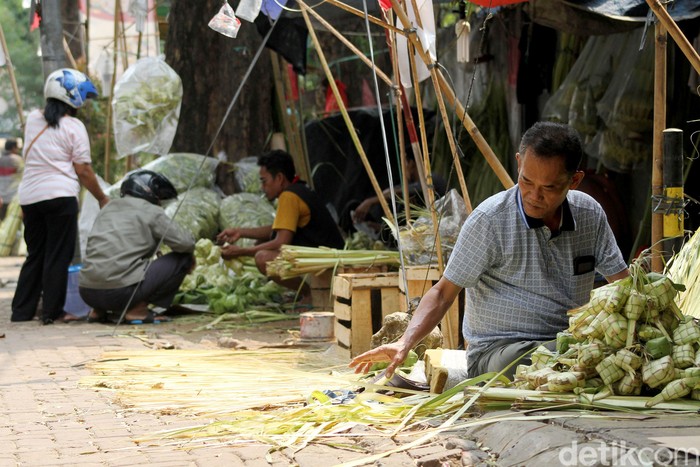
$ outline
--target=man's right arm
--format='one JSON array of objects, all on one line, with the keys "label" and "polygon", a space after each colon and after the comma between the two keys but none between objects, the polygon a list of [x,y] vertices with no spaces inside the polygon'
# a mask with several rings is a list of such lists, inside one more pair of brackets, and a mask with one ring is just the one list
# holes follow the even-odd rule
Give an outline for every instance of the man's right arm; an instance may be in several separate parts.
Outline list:
[{"label": "man's right arm", "polygon": [[261,241],[265,241],[269,240],[272,234],[272,225],[267,226],[246,228],[232,228],[226,229],[217,235],[217,240],[220,242],[227,242],[232,243],[241,238],[247,238]]},{"label": "man's right arm", "polygon": [[390,361],[390,363],[386,370],[386,375],[389,379],[396,369],[405,359],[409,351],[413,348],[437,326],[445,315],[447,311],[457,297],[462,288],[443,277],[422,298],[418,307],[415,311],[403,336],[396,342],[380,346],[356,357],[350,362],[350,367],[354,367],[356,372],[367,372],[373,363]]}]

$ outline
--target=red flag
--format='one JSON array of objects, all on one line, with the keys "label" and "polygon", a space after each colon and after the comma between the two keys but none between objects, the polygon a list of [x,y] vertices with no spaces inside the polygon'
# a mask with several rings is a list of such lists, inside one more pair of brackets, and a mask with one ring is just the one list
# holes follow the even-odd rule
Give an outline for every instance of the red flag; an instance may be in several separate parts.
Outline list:
[{"label": "red flag", "polygon": [[391,9],[392,7],[391,0],[378,0],[379,5],[381,9],[385,12]]},{"label": "red flag", "polygon": [[36,0],[32,0],[30,6],[30,17],[29,28],[30,32],[35,30],[40,26],[41,18],[41,4]]}]

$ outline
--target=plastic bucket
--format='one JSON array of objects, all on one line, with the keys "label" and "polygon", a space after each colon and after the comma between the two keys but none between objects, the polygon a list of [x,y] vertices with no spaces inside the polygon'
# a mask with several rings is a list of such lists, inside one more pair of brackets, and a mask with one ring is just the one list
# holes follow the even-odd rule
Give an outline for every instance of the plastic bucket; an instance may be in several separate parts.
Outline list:
[{"label": "plastic bucket", "polygon": [[78,317],[84,317],[88,315],[90,311],[90,306],[85,303],[80,296],[79,291],[78,278],[82,265],[79,264],[69,266],[68,271],[68,277],[66,298],[64,306],[64,311]]},{"label": "plastic bucket", "polygon": [[315,312],[311,311],[300,314],[300,338],[303,340],[312,340],[323,341],[332,340],[334,337],[334,328],[335,316],[333,312]]}]

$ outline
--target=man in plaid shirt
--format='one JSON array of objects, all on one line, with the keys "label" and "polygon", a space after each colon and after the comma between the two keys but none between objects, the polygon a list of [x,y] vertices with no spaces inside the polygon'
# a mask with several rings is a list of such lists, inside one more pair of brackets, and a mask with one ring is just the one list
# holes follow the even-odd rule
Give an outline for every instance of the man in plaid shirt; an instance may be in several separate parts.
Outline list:
[{"label": "man in plaid shirt", "polygon": [[[568,327],[567,311],[587,303],[597,271],[610,282],[626,277],[629,272],[601,206],[590,196],[575,190],[585,175],[579,168],[583,153],[580,138],[575,130],[567,125],[539,121],[524,134],[516,157],[518,165],[518,184],[493,196],[479,205],[466,220],[442,278],[423,297],[405,333],[397,342],[384,345],[356,357],[350,365],[358,371],[367,371],[373,362],[388,361],[387,376],[404,360],[409,350],[421,341],[441,320],[462,289],[466,289],[463,333],[468,345],[468,369],[470,377],[493,371],[500,371],[530,350],[555,339],[556,333]],[[513,376],[514,364],[505,375]],[[526,356],[519,363],[529,363]]]}]

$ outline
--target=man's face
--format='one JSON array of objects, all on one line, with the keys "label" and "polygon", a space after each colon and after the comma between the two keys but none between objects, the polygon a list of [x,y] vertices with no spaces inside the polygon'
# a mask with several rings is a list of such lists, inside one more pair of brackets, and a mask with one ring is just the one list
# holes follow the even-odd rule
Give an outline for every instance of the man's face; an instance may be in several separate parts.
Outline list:
[{"label": "man's face", "polygon": [[284,176],[280,173],[274,176],[264,167],[260,167],[260,180],[262,187],[262,189],[269,201],[272,201],[280,195],[283,189],[283,185],[282,183]]},{"label": "man's face", "polygon": [[518,166],[518,185],[521,193],[524,211],[528,216],[545,221],[556,219],[559,208],[563,202],[569,190],[577,188],[583,177],[583,172],[577,172],[573,175],[566,172],[564,157],[544,158],[536,156],[529,147],[524,155],[516,154]]}]

